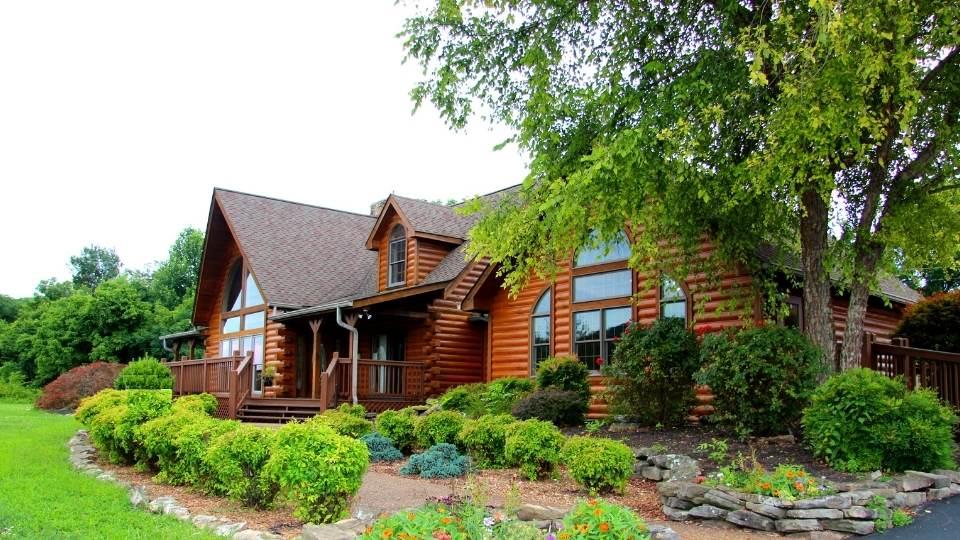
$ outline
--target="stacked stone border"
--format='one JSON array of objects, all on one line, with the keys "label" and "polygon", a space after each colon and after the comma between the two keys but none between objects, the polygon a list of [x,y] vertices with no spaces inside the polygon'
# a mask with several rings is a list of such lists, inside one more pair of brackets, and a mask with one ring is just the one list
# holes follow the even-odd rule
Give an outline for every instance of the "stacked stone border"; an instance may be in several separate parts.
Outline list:
[{"label": "stacked stone border", "polygon": [[960,495],[960,471],[936,470],[931,472],[909,471],[887,481],[881,481],[877,473],[870,480],[858,482],[824,482],[836,494],[806,499],[790,500],[740,492],[723,486],[713,487],[695,481],[700,474],[698,462],[688,456],[676,454],[655,455],[651,448],[636,448],[636,474],[656,482],[662,505],[662,512],[672,521],[716,520],[728,522],[743,528],[782,533],[828,531],[865,536],[874,532],[877,512],[867,506],[878,496],[884,501],[887,509],[914,508],[928,502]]},{"label": "stacked stone border", "polygon": [[[221,537],[229,537],[235,540],[278,540],[282,537],[270,532],[247,528],[246,522],[236,522],[223,517],[201,514],[191,514],[188,509],[179,504],[175,498],[167,496],[150,498],[148,494],[149,484],[134,485],[118,479],[111,473],[98,466],[95,459],[96,450],[90,441],[88,430],[79,430],[69,441],[70,461],[74,468],[99,480],[115,483],[128,489],[131,506],[154,513],[174,516],[182,521],[189,522],[199,528],[206,529]],[[352,540],[360,536],[375,516],[370,516],[366,519],[349,518],[336,523],[323,525],[309,524],[304,525],[298,538],[302,540]],[[522,521],[531,522],[541,529],[556,531],[568,509],[526,504],[518,508],[517,517]],[[679,535],[669,527],[662,525],[649,525],[652,540],[679,540]]]}]

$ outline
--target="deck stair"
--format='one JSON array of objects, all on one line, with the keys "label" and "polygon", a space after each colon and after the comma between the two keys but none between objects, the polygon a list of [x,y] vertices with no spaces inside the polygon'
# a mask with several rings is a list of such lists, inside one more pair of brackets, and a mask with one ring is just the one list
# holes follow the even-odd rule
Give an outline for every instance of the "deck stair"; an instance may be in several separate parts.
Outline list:
[{"label": "deck stair", "polygon": [[286,423],[292,420],[306,420],[322,412],[321,400],[317,400],[294,398],[247,398],[237,413],[237,419],[245,422],[266,423]]}]

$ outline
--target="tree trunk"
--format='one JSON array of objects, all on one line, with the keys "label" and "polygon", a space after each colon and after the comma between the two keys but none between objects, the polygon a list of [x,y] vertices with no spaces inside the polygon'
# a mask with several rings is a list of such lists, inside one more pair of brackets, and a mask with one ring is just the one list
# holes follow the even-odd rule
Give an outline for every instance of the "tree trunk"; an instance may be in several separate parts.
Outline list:
[{"label": "tree trunk", "polygon": [[804,272],[803,305],[803,316],[804,332],[823,352],[823,364],[829,371],[833,371],[833,359],[835,354],[834,331],[832,321],[830,285],[830,278],[824,264],[828,247],[828,205],[815,190],[807,190],[801,196],[802,211],[800,221],[802,267]]},{"label": "tree trunk", "polygon": [[862,250],[856,260],[856,265],[850,292],[850,297],[842,348],[842,369],[846,370],[859,367],[861,363],[864,328],[864,323],[870,292],[870,276],[874,276],[882,251],[882,246],[872,245]]}]

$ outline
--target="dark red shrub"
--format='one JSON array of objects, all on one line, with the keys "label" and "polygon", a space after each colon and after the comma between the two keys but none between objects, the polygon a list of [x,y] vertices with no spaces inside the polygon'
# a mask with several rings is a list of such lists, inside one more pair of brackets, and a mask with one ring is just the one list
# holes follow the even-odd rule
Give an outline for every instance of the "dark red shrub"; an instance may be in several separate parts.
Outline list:
[{"label": "dark red shrub", "polygon": [[949,352],[960,352],[960,290],[947,293],[939,293],[924,299],[908,308],[896,332],[896,336],[908,338],[911,347],[931,349]]},{"label": "dark red shrub", "polygon": [[76,367],[62,374],[44,387],[41,395],[36,402],[36,407],[49,410],[72,409],[76,408],[82,398],[94,395],[101,390],[112,387],[115,380],[125,365],[122,364],[101,361]]}]

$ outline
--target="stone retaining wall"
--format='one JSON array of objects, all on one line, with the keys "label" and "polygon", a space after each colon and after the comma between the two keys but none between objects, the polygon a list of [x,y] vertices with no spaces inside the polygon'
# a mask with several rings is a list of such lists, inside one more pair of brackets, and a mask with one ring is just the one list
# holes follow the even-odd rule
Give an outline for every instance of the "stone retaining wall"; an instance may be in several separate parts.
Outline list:
[{"label": "stone retaining wall", "polygon": [[746,528],[784,533],[831,531],[860,535],[873,534],[878,516],[875,510],[868,507],[875,497],[880,497],[887,508],[912,508],[927,502],[960,495],[960,471],[938,470],[930,472],[909,471],[888,481],[879,481],[879,474],[875,479],[862,482],[824,482],[834,494],[814,498],[793,500],[743,493],[723,486],[713,487],[696,482],[700,473],[697,461],[682,455],[650,455],[650,449],[637,448],[636,474],[655,481],[663,504],[662,511],[669,519],[677,521],[706,520],[721,520]]}]

